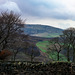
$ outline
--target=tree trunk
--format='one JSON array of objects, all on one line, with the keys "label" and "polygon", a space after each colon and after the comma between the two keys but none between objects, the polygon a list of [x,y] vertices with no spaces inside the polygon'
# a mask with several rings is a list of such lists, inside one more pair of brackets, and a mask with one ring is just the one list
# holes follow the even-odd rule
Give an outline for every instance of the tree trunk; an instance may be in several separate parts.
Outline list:
[{"label": "tree trunk", "polygon": [[14,54],[13,61],[15,61],[16,55],[17,54]]},{"label": "tree trunk", "polygon": [[57,52],[57,61],[59,61],[59,53],[61,52]]},{"label": "tree trunk", "polygon": [[2,50],[6,48],[7,41],[5,39],[5,43],[3,45]]},{"label": "tree trunk", "polygon": [[33,49],[32,48],[31,57],[31,62],[33,62],[34,57],[33,53]]},{"label": "tree trunk", "polygon": [[67,61],[70,61],[69,52],[69,47],[67,50]]},{"label": "tree trunk", "polygon": [[34,57],[31,55],[31,62],[33,62]]},{"label": "tree trunk", "polygon": [[73,48],[73,61],[75,64],[75,48]]}]

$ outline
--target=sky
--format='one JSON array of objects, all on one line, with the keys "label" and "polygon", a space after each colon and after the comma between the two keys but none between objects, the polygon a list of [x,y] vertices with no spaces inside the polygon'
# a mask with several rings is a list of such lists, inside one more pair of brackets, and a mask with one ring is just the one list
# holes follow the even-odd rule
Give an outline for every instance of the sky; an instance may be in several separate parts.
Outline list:
[{"label": "sky", "polygon": [[12,10],[13,11],[16,13],[20,14],[23,19],[26,19],[26,22],[24,23],[29,24],[40,24],[47,25],[60,28],[65,29],[71,27],[75,27],[75,0],[0,0],[0,12],[7,11],[7,10],[10,11]]}]

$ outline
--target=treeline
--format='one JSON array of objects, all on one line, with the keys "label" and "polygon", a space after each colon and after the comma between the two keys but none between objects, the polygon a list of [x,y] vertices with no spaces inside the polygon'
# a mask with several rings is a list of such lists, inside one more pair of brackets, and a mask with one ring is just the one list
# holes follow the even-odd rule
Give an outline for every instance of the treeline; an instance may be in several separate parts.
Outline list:
[{"label": "treeline", "polygon": [[[22,30],[24,27],[24,23],[25,23],[22,19],[20,15],[16,14],[15,13],[11,11],[12,12],[7,12],[7,11],[5,12],[1,12],[0,17],[0,60],[4,60],[6,59],[7,61],[8,56],[12,56],[13,54],[13,60],[15,61],[16,56],[18,52],[22,49],[26,50],[25,51],[26,53],[26,51],[29,47],[30,45],[31,47],[31,54],[29,55],[31,59],[31,63],[32,62],[35,56],[34,55],[34,45],[35,47],[34,43],[31,42],[31,43],[28,41],[26,40],[29,40],[29,36],[24,34],[24,31]],[[49,42],[53,42],[52,43],[51,47],[50,45],[48,49],[50,50],[54,50],[57,51],[58,54],[57,55],[58,58],[57,58],[59,62],[60,55],[59,57],[59,54],[64,48],[67,52],[67,60],[70,61],[70,49],[72,52],[72,56],[73,54],[72,58],[72,62],[74,62],[75,64],[75,28],[69,28],[65,30],[64,29],[62,36],[61,34],[59,38],[54,38],[49,41]]]},{"label": "treeline", "polygon": [[[24,34],[24,31],[21,29],[24,28],[25,25],[24,24],[25,22],[24,21],[19,14],[15,14],[12,10],[11,12],[5,11],[7,12],[1,12],[0,15],[0,60],[8,60],[8,56],[12,56],[13,57],[12,62],[14,60],[15,61],[16,56],[18,52],[22,49],[26,50],[30,45],[33,49],[32,45],[33,46],[35,44],[28,42],[30,41],[26,41],[29,39],[29,36]],[[34,57],[31,53],[31,58],[33,58]]]},{"label": "treeline", "polygon": [[[66,52],[67,61],[72,61],[73,63],[75,63],[75,28],[69,28],[64,30],[64,31],[62,32],[62,35],[60,35],[60,37],[57,37],[50,40],[49,40],[49,42],[51,45],[48,46],[48,52],[50,52],[50,50],[53,50],[57,52],[57,61],[59,61],[60,58],[60,53],[62,50],[65,50]],[[71,57],[70,57],[71,56]],[[71,58],[71,59],[70,58]]]}]

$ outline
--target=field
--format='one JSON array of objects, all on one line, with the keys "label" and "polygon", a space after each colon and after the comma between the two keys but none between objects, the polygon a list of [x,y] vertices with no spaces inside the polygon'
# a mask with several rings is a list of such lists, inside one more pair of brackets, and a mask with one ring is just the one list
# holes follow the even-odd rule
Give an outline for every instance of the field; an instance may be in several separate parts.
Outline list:
[{"label": "field", "polygon": [[[37,46],[40,50],[48,55],[50,59],[55,60],[53,61],[57,61],[57,52],[56,51],[52,51],[48,52],[48,45],[49,45],[53,44],[48,42],[49,41],[41,41],[43,42],[39,42],[36,44]],[[64,55],[60,53],[59,55],[60,57],[59,61],[67,61],[67,59]]]},{"label": "field", "polygon": [[45,32],[46,33],[41,33],[31,35],[33,36],[43,37],[47,38],[58,37],[59,37],[59,34],[58,33],[54,33],[50,34]]}]

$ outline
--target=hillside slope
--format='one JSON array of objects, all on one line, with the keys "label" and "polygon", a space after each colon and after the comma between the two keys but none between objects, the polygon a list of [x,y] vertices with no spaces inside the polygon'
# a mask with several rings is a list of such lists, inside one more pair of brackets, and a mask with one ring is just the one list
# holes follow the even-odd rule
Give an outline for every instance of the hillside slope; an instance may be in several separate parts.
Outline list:
[{"label": "hillside slope", "polygon": [[45,25],[33,24],[26,24],[24,29],[23,29],[25,34],[31,35],[32,36],[45,37],[57,37],[61,34],[63,30],[61,29],[50,26]]},{"label": "hillside slope", "polygon": [[[41,42],[37,42],[36,45],[42,52],[49,56],[49,58],[55,61],[57,61],[57,51],[52,50],[48,50],[48,46],[52,45],[52,43],[50,43],[47,41],[43,41]],[[59,61],[67,61],[67,59],[64,53],[63,55],[60,51],[59,56]],[[50,52],[49,53],[49,51],[50,51]]]}]

